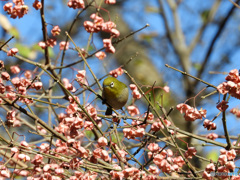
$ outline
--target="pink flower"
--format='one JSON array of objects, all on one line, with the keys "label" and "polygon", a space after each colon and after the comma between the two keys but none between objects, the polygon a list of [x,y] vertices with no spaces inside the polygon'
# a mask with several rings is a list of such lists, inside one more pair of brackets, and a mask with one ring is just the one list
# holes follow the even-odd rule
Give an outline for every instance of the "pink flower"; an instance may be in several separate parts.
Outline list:
[{"label": "pink flower", "polygon": [[[64,46],[66,51],[68,48],[69,50],[69,42],[66,43],[65,41],[61,41],[59,44],[60,48],[60,50],[64,50]],[[65,46],[66,46],[66,47],[65,48]]]},{"label": "pink flower", "polygon": [[105,0],[105,3],[108,4],[115,4],[116,2],[116,0]]},{"label": "pink flower", "polygon": [[13,74],[18,74],[20,72],[20,68],[17,66],[11,66],[10,69]]},{"label": "pink flower", "polygon": [[59,26],[54,26],[51,31],[52,35],[55,36],[60,34],[61,30]]},{"label": "pink flower", "polygon": [[94,33],[93,32],[95,33],[100,31],[101,30],[97,30],[95,27],[93,22],[89,21],[84,21],[84,24],[83,24],[86,31],[90,33]]},{"label": "pink flower", "polygon": [[206,138],[213,140],[217,139],[218,137],[218,135],[214,133],[211,133],[207,135]]},{"label": "pink flower", "polygon": [[41,41],[37,44],[43,49],[45,49],[47,46],[45,42]]},{"label": "pink flower", "polygon": [[16,169],[14,169],[13,173],[19,176],[28,176],[30,172],[26,170]]},{"label": "pink flower", "polygon": [[145,131],[144,128],[137,128],[137,130],[135,130],[136,134],[136,137],[143,137],[145,135]]},{"label": "pink flower", "polygon": [[216,128],[216,124],[211,121],[207,119],[205,119],[203,123],[204,128],[207,128],[207,130],[215,130]]},{"label": "pink flower", "polygon": [[113,70],[109,72],[110,75],[116,78],[124,73],[124,70],[120,67],[118,68]]},{"label": "pink flower", "polygon": [[217,106],[217,110],[218,108],[221,112],[226,111],[226,109],[230,106],[226,105],[229,103],[226,101],[222,100]]},{"label": "pink flower", "polygon": [[124,137],[126,137],[128,139],[134,139],[136,136],[136,131],[134,129],[130,128],[124,128],[123,131]]},{"label": "pink flower", "polygon": [[226,168],[232,171],[234,171],[235,167],[236,167],[234,161],[228,161],[226,164]]},{"label": "pink flower", "polygon": [[115,38],[119,37],[120,36],[120,32],[116,29],[111,29],[110,33],[111,31],[111,36]]},{"label": "pink flower", "polygon": [[10,75],[6,72],[2,72],[1,75],[2,79],[7,81],[10,80]]},{"label": "pink flower", "polygon": [[106,56],[106,53],[102,51],[100,51],[95,54],[95,55],[99,60],[103,60]]},{"label": "pink flower", "polygon": [[220,155],[218,159],[218,161],[221,165],[225,165],[227,162],[227,156],[225,155]]},{"label": "pink flower", "polygon": [[100,137],[98,140],[98,144],[101,148],[101,146],[106,146],[108,143],[107,139],[104,137]]},{"label": "pink flower", "polygon": [[43,164],[43,156],[40,154],[36,154],[32,161],[30,162],[35,165],[39,165]]},{"label": "pink flower", "polygon": [[36,89],[37,90],[41,89],[43,85],[42,82],[34,82],[32,85],[32,87]]},{"label": "pink flower", "polygon": [[159,169],[155,166],[150,165],[148,171],[151,173],[156,175],[159,174]]},{"label": "pink flower", "polygon": [[42,3],[37,0],[35,0],[32,6],[37,10],[41,9],[42,7]]},{"label": "pink flower", "polygon": [[168,93],[170,90],[169,86],[165,86],[164,85],[163,90]]},{"label": "pink flower", "polygon": [[3,7],[4,11],[5,11],[9,14],[11,14],[13,10],[12,5],[13,7],[13,3],[10,2],[6,3]]},{"label": "pink flower", "polygon": [[204,179],[209,180],[213,180],[213,178],[210,173],[209,173],[206,171],[204,171],[202,177]]},{"label": "pink flower", "polygon": [[24,75],[27,79],[31,79],[32,78],[32,74],[31,71],[27,70],[28,71],[25,71]]},{"label": "pink flower", "polygon": [[240,72],[236,69],[234,69],[230,71],[228,75],[225,79],[228,81],[232,81],[232,82],[236,83],[240,82],[239,73]]},{"label": "pink flower", "polygon": [[134,116],[140,114],[139,109],[135,106],[131,105],[133,106],[129,106],[127,107],[128,113],[132,116]]},{"label": "pink flower", "polygon": [[130,177],[134,179],[138,179],[139,176],[140,178],[140,170],[136,169],[138,168],[132,167],[130,168],[126,168],[122,171],[124,175],[124,176],[126,179],[130,178]]},{"label": "pink flower", "polygon": [[85,8],[84,0],[69,0],[68,5],[70,8],[76,9]]},{"label": "pink flower", "polygon": [[191,159],[192,159],[192,156],[195,156],[197,152],[198,151],[194,148],[196,147],[188,147],[188,149],[185,153],[185,157]]},{"label": "pink flower", "polygon": [[7,178],[10,178],[10,170],[8,170],[5,166],[1,165],[0,168],[1,169],[0,172],[0,176]]},{"label": "pink flower", "polygon": [[11,49],[7,52],[7,56],[13,56],[17,54],[18,53],[18,49],[17,48],[13,48]]},{"label": "pink flower", "polygon": [[46,43],[48,44],[46,45],[52,48],[57,44],[57,42],[55,38],[52,38],[48,39]]},{"label": "pink flower", "polygon": [[234,149],[230,149],[232,150],[226,152],[227,158],[229,161],[232,160],[234,160],[236,156],[236,151]]},{"label": "pink flower", "polygon": [[213,172],[211,171],[215,171],[215,165],[212,163],[211,163],[207,165],[205,169],[208,173]]},{"label": "pink flower", "polygon": [[159,131],[160,129],[164,129],[164,126],[159,119],[155,121],[151,126],[151,130],[154,131]]},{"label": "pink flower", "polygon": [[103,44],[106,49],[106,52],[113,53],[115,53],[115,49],[113,45],[112,44],[111,39],[103,39]]},{"label": "pink flower", "polygon": [[86,77],[86,71],[85,70],[81,70],[77,72],[79,73],[76,75],[78,83],[80,83],[80,86],[82,84],[86,84],[87,86]]},{"label": "pink flower", "polygon": [[147,148],[152,152],[156,152],[160,150],[160,148],[158,144],[154,143],[150,143]]},{"label": "pink flower", "polygon": [[30,161],[30,157],[28,155],[22,154],[18,154],[17,158],[20,160],[25,161],[23,162]]},{"label": "pink flower", "polygon": [[0,69],[4,68],[4,63],[1,59],[0,62]]}]

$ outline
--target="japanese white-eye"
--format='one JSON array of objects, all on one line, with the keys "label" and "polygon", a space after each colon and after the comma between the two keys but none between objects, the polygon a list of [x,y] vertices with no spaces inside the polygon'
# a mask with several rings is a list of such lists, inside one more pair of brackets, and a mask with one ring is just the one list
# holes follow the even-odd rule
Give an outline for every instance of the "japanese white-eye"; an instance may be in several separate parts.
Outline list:
[{"label": "japanese white-eye", "polygon": [[[107,77],[103,82],[103,89],[102,93],[103,103],[105,102],[109,105],[115,110],[120,109],[127,103],[129,92],[128,93],[128,88],[126,85],[115,78],[113,77]],[[108,107],[106,112],[105,115],[112,115],[112,111],[110,107]]]}]

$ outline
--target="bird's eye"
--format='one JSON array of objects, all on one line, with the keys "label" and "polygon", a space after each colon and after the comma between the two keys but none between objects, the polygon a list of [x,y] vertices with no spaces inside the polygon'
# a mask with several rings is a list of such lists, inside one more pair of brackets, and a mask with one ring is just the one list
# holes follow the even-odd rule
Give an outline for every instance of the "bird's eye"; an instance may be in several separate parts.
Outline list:
[{"label": "bird's eye", "polygon": [[111,89],[113,86],[114,88],[114,83],[112,81],[110,84]]}]

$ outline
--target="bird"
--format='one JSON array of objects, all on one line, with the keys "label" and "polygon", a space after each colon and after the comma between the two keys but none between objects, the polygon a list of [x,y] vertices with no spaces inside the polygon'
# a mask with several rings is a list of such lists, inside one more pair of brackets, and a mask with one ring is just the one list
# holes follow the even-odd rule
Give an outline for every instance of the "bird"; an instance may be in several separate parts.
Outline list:
[{"label": "bird", "polygon": [[121,109],[127,102],[129,93],[127,85],[113,77],[107,77],[103,82],[103,90],[102,92],[103,104],[107,104],[108,105],[105,115],[112,115],[112,108],[116,110]]}]

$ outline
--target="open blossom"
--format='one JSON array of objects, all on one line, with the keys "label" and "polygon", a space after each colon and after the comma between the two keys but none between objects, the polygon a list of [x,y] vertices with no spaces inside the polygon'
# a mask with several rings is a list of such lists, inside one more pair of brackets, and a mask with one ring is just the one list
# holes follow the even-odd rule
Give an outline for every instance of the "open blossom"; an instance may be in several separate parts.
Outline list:
[{"label": "open blossom", "polygon": [[64,87],[68,90],[72,92],[75,92],[76,90],[76,88],[71,84],[67,78],[63,78],[62,81],[64,85]]},{"label": "open blossom", "polygon": [[142,96],[140,92],[138,90],[137,86],[134,84],[130,84],[130,86],[129,84],[130,88],[132,91],[133,98],[140,99]]},{"label": "open blossom", "polygon": [[68,7],[75,9],[85,8],[85,5],[84,0],[69,0],[68,5],[67,3]]},{"label": "open blossom", "polygon": [[26,71],[25,71],[24,75],[27,79],[31,79],[32,77],[32,72],[28,70]]},{"label": "open blossom", "polygon": [[147,148],[152,152],[156,152],[160,150],[160,148],[158,144],[154,143],[150,143]]},{"label": "open blossom", "polygon": [[66,43],[65,41],[61,41],[59,44],[60,50],[64,50],[64,46],[66,51],[68,48],[69,50],[69,42]]},{"label": "open blossom", "polygon": [[13,8],[13,3],[9,2],[7,3],[3,6],[4,11],[5,11],[9,14],[11,14],[13,10],[12,6]]},{"label": "open blossom", "polygon": [[37,0],[35,0],[32,6],[37,10],[41,9],[42,7],[42,3]]},{"label": "open blossom", "polygon": [[59,35],[61,31],[60,27],[58,26],[54,26],[51,31],[51,34],[54,36]]},{"label": "open blossom", "polygon": [[197,152],[198,151],[194,148],[196,147],[188,147],[188,149],[185,153],[185,157],[191,159],[192,159],[192,156],[195,156]]},{"label": "open blossom", "polygon": [[20,72],[20,68],[17,66],[11,66],[10,69],[13,74],[18,74]]},{"label": "open blossom", "polygon": [[215,123],[214,123],[211,121],[207,119],[205,119],[203,123],[204,128],[207,128],[207,130],[215,130],[217,128]]},{"label": "open blossom", "polygon": [[221,112],[226,111],[226,109],[230,106],[226,105],[229,103],[226,101],[222,100],[217,106],[217,110],[218,108]]},{"label": "open blossom", "polygon": [[7,72],[3,72],[2,71],[1,76],[2,79],[7,81],[10,80],[10,76]]},{"label": "open blossom", "polygon": [[52,48],[57,44],[57,42],[55,38],[49,38],[46,43],[48,44],[46,45]]},{"label": "open blossom", "polygon": [[110,75],[116,78],[124,73],[124,70],[120,67],[118,68],[117,68],[109,72]]},{"label": "open blossom", "polygon": [[178,104],[177,107],[177,108],[180,112],[181,113],[185,113],[184,116],[185,120],[188,121],[195,121],[197,119],[202,119],[204,116],[204,118],[206,117],[206,113],[207,111],[202,109],[198,110],[197,109],[190,106],[186,104],[180,103],[182,104]]},{"label": "open blossom", "polygon": [[17,54],[18,53],[18,49],[17,48],[13,48],[11,49],[7,52],[7,56],[12,56]]},{"label": "open blossom", "polygon": [[106,56],[106,53],[102,51],[100,51],[95,54],[95,55],[99,60],[103,60]]},{"label": "open blossom", "polygon": [[218,135],[214,133],[211,133],[207,135],[206,138],[213,140],[217,139],[218,137]]},{"label": "open blossom", "polygon": [[45,42],[41,41],[38,43],[38,47],[39,46],[43,49],[45,49],[47,46]]},{"label": "open blossom", "polygon": [[140,113],[139,109],[135,106],[129,106],[127,107],[128,113],[132,116],[134,116],[140,114]]},{"label": "open blossom", "polygon": [[107,4],[115,4],[116,2],[116,0],[105,0],[104,2]]},{"label": "open blossom", "polygon": [[101,146],[106,146],[108,143],[106,138],[104,137],[100,137],[98,140],[98,145]]},{"label": "open blossom", "polygon": [[33,88],[37,90],[41,89],[43,85],[42,82],[34,82],[32,85]]},{"label": "open blossom", "polygon": [[80,85],[84,84],[87,85],[86,75],[86,71],[85,70],[81,70],[77,72],[79,73],[76,75],[77,79],[77,81]]},{"label": "open blossom", "polygon": [[228,75],[225,79],[226,79],[226,82],[224,82],[217,86],[218,91],[222,94],[224,95],[224,94],[228,93],[232,96],[238,99],[240,99],[240,80],[239,71],[236,69],[234,69],[230,71]]},{"label": "open blossom", "polygon": [[112,44],[111,39],[103,39],[103,44],[105,48],[106,52],[113,53],[115,53],[115,49],[113,45]]}]

